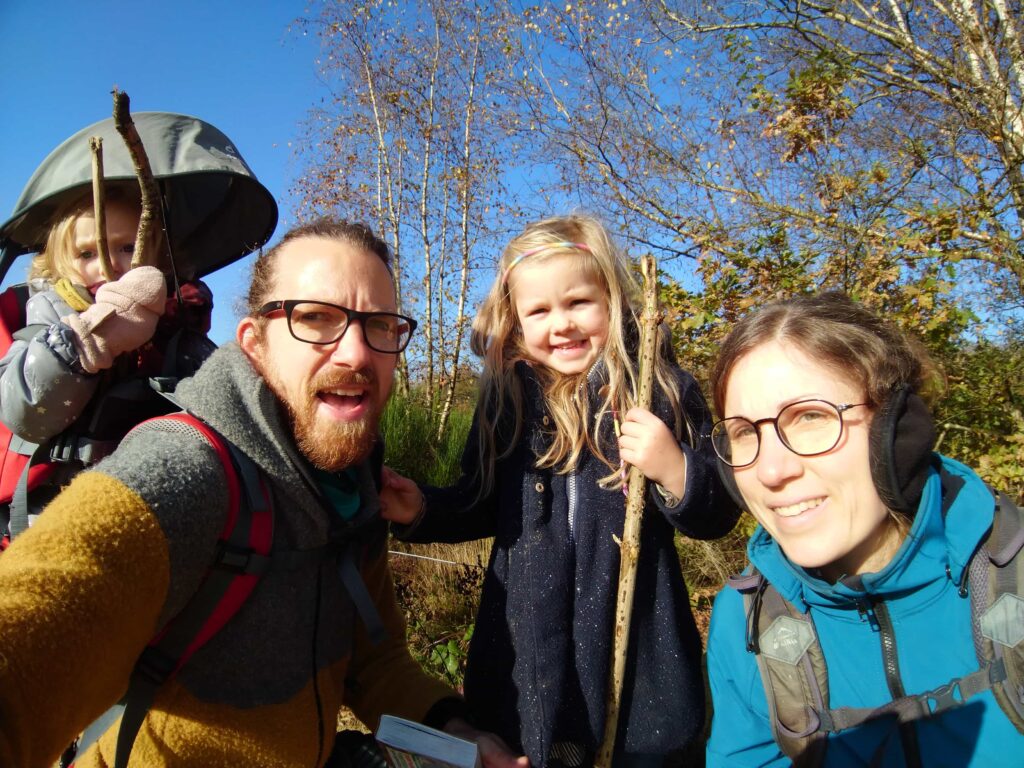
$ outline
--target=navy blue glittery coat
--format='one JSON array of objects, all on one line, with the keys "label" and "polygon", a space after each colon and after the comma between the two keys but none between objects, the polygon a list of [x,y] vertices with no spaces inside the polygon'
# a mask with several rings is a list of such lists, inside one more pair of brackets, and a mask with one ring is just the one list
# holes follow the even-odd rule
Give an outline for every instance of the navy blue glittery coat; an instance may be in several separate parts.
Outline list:
[{"label": "navy blue glittery coat", "polygon": [[[570,741],[595,751],[603,735],[620,552],[612,536],[622,536],[625,502],[622,490],[601,490],[597,480],[609,473],[608,467],[586,451],[574,473],[562,474],[533,466],[548,424],[541,387],[530,367],[521,363],[515,369],[524,390],[524,427],[514,451],[496,464],[495,490],[479,501],[474,483],[478,422],[475,418],[463,457],[463,477],[451,489],[425,488],[426,512],[411,530],[397,531],[405,540],[453,542],[495,536],[470,650],[465,685],[466,697],[479,727],[496,732],[528,755],[533,766],[545,766],[552,743]],[[673,528],[693,538],[715,538],[730,531],[739,515],[719,482],[709,441],[698,439],[696,448],[681,444],[688,461],[685,497],[669,509],[652,487],[647,496],[623,701],[616,745],[629,753],[663,754],[684,747],[701,733],[705,711],[700,642],[673,541]],[[675,367],[682,404],[695,435],[710,432],[710,413],[693,377]],[[598,436],[609,460],[619,460],[611,417],[604,418]],[[587,387],[594,414],[605,375],[600,363],[589,375]],[[657,387],[653,411],[671,425],[671,409]],[[499,428],[499,453],[506,430]]]}]

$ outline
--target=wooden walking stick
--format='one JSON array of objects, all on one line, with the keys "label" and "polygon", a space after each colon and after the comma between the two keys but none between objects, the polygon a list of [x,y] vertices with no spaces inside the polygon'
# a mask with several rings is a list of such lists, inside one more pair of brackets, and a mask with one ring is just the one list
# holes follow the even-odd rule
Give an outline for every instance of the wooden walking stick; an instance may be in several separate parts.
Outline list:
[{"label": "wooden walking stick", "polygon": [[114,279],[107,246],[105,222],[105,196],[102,145],[102,137],[95,136],[90,138],[90,148],[92,156],[92,184],[97,257],[104,280],[111,283]]},{"label": "wooden walking stick", "polygon": [[132,268],[144,265],[156,265],[156,255],[150,255],[151,250],[155,251],[158,241],[149,237],[152,231],[162,232],[164,228],[162,210],[159,204],[160,192],[153,173],[148,156],[130,113],[130,100],[127,94],[115,88],[112,93],[114,102],[113,115],[116,129],[125,142],[131,157],[141,191],[141,212],[135,250],[131,264]]},{"label": "wooden walking stick", "polygon": [[[615,744],[626,662],[638,560],[640,552],[640,534],[646,491],[646,478],[637,467],[631,465],[628,476],[628,489],[623,536],[620,544],[620,569],[613,638],[613,662],[609,680],[604,737],[595,764],[598,768],[610,768]],[[636,406],[647,410],[651,406],[658,327],[662,319],[658,308],[656,263],[652,255],[642,257],[641,266],[644,277],[644,308],[641,317],[641,335],[639,361],[639,389]]]}]

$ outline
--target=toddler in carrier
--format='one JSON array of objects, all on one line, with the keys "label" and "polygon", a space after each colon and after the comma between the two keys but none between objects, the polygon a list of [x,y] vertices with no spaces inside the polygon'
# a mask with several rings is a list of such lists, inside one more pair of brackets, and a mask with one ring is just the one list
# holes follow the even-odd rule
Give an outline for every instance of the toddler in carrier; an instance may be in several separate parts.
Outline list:
[{"label": "toddler in carrier", "polygon": [[[113,280],[105,280],[97,254],[97,228],[91,193],[83,195],[56,210],[43,250],[33,258],[29,272],[29,298],[25,309],[26,327],[0,361],[0,418],[12,433],[12,451],[34,455],[34,460],[56,461],[46,482],[32,493],[28,513],[36,513],[73,474],[109,453],[128,429],[149,416],[167,410],[148,385],[147,377],[171,372],[165,362],[171,330],[189,316],[172,300],[173,316],[160,323],[168,305],[166,280],[160,269],[149,265],[131,269],[141,209],[138,193],[111,184],[105,207],[106,237]],[[202,335],[207,330],[212,302],[208,289],[200,283],[186,284],[180,305],[189,305],[194,316],[186,322]],[[214,347],[203,335],[204,345],[191,353],[195,360],[184,373],[174,360],[174,375],[189,375]]]}]

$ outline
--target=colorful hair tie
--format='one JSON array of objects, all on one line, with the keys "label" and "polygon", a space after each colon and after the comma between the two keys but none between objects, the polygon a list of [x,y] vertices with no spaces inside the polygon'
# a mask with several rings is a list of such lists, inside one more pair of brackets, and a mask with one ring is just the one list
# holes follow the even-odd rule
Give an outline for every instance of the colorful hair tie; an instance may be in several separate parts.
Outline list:
[{"label": "colorful hair tie", "polygon": [[511,261],[502,274],[501,284],[506,286],[509,275],[513,268],[526,258],[541,252],[554,248],[573,248],[591,253],[590,247],[584,243],[565,241],[560,241],[549,243],[522,253],[517,256]]}]

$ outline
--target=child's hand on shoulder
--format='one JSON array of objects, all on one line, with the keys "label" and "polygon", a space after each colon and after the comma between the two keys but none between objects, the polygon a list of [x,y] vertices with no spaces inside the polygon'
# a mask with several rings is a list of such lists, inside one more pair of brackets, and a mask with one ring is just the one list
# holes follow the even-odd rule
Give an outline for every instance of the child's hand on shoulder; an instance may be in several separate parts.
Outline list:
[{"label": "child's hand on shoulder", "polygon": [[686,459],[671,430],[662,420],[646,409],[632,408],[625,414],[621,424],[618,442],[620,456],[623,461],[640,469],[649,480],[656,483],[677,498],[682,498],[685,491]]},{"label": "child's hand on shoulder", "polygon": [[380,494],[381,510],[381,515],[384,519],[404,525],[409,525],[416,521],[421,513],[424,502],[423,496],[416,483],[385,466],[382,470],[382,486]]}]

